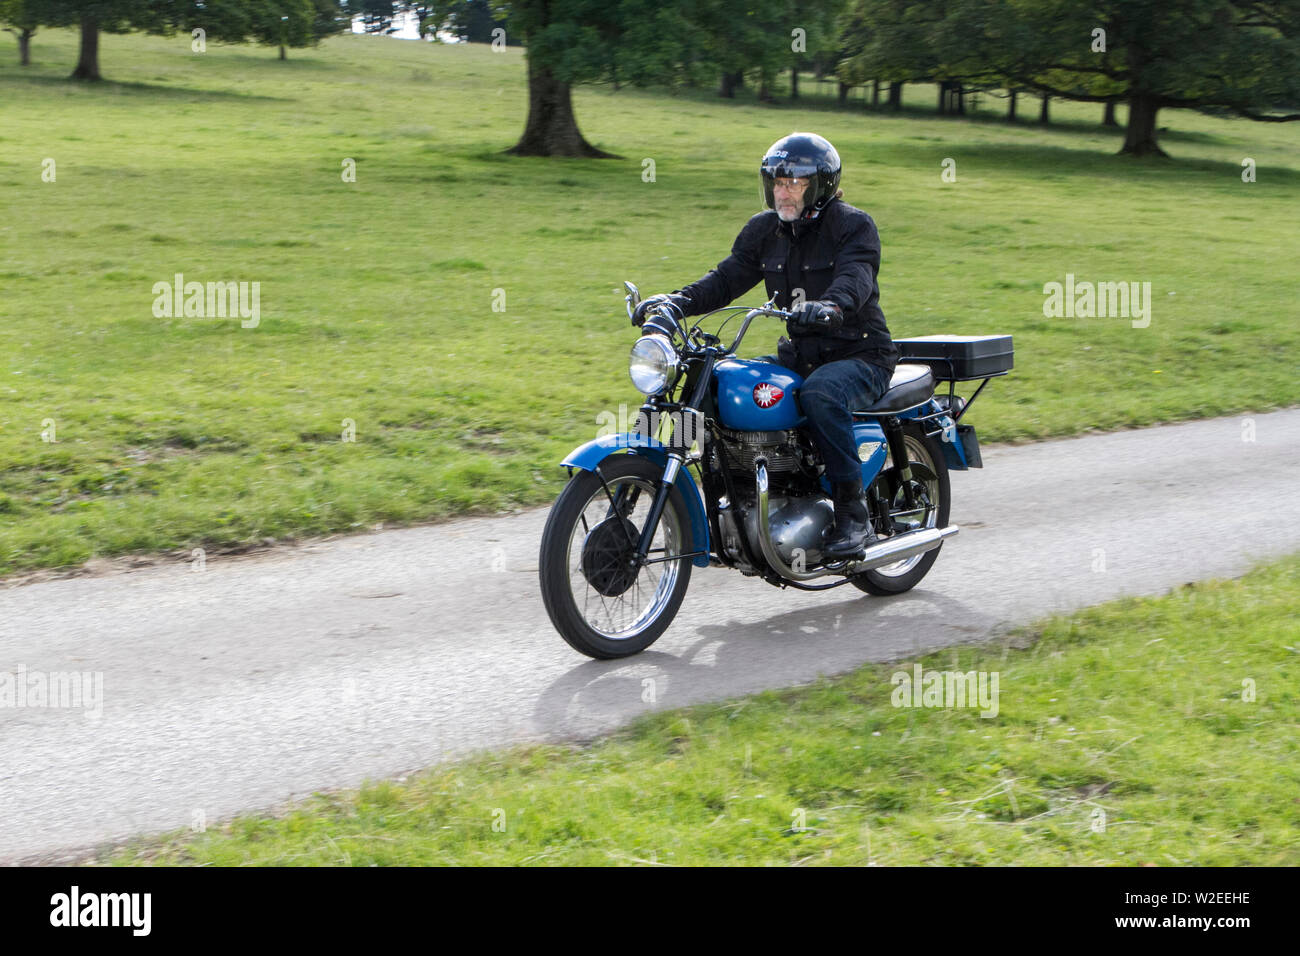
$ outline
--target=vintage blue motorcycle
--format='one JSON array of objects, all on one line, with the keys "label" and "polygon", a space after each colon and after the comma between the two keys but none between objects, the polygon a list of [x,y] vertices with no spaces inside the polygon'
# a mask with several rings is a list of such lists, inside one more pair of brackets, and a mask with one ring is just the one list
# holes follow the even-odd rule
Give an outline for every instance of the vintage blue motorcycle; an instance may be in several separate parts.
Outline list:
[{"label": "vintage blue motorcycle", "polygon": [[[903,355],[886,393],[870,407],[854,411],[854,431],[875,538],[860,558],[823,561],[821,546],[834,521],[829,482],[798,406],[801,377],[769,356],[744,360],[736,354],[752,322],[759,317],[790,318],[771,301],[759,307],[731,306],[700,316],[691,327],[673,317],[673,333],[641,335],[631,350],[630,373],[634,386],[647,397],[631,430],[603,435],[577,448],[562,461],[571,478],[551,510],[540,542],[539,575],[546,610],[557,631],[575,649],[594,658],[617,658],[641,652],[662,635],[681,606],[693,567],[726,566],[781,587],[825,591],[848,583],[872,595],[897,595],[916,586],[933,566],[944,540],[959,531],[950,521],[950,471],[982,466],[975,429],[961,419],[990,379],[1010,372],[1013,356],[1010,336],[937,336],[895,340]],[[720,338],[726,324],[742,311],[744,322],[729,347]],[[982,380],[968,402],[955,394],[955,383]],[[714,333],[703,331],[700,323],[719,313],[731,313]],[[641,298],[635,286],[625,282],[629,317]],[[948,383],[947,394],[935,394],[936,381]]]}]

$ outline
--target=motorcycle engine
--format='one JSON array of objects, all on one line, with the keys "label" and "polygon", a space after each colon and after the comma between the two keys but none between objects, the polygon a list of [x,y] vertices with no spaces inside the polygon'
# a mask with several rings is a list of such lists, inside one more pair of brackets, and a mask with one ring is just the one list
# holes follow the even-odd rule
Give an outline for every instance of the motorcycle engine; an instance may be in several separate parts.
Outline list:
[{"label": "motorcycle engine", "polygon": [[719,512],[724,550],[734,561],[745,564],[737,536],[743,534],[755,556],[761,553],[757,534],[758,514],[754,477],[756,458],[766,459],[770,485],[769,510],[770,533],[776,550],[786,563],[813,566],[821,561],[821,548],[826,529],[833,523],[833,506],[822,492],[817,480],[822,468],[810,445],[795,431],[748,432],[720,429],[726,462],[732,473],[739,501],[721,503]]},{"label": "motorcycle engine", "polygon": [[[769,497],[769,523],[772,540],[778,555],[788,564],[810,568],[822,562],[821,550],[826,532],[834,522],[833,505],[829,499],[819,496],[795,498]],[[758,535],[758,510],[755,506],[747,511],[744,521],[745,532],[755,552],[759,552]]]},{"label": "motorcycle engine", "polygon": [[736,478],[752,480],[755,470],[755,460],[760,456],[766,458],[769,476],[787,474],[799,470],[799,451],[793,431],[735,431],[727,429],[720,429],[726,454],[728,466]]}]

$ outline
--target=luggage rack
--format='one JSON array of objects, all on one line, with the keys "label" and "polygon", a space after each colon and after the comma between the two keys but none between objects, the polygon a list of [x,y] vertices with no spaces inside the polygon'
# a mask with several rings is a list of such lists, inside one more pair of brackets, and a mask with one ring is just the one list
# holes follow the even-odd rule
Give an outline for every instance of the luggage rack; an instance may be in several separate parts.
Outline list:
[{"label": "luggage rack", "polygon": [[[957,397],[955,393],[955,387],[958,381],[975,381],[975,378],[958,379],[954,378],[940,378],[940,381],[947,381],[949,388],[947,396],[947,406],[939,411],[922,416],[917,416],[912,420],[921,422],[952,414],[953,399]],[[987,384],[993,378],[1006,376],[1009,372],[1001,371],[978,377],[984,379],[969,399],[964,399],[961,409],[952,416],[954,424],[958,423],[965,413],[974,402]]]},{"label": "luggage rack", "polygon": [[[1012,370],[1014,363],[1013,338],[1009,335],[977,336],[931,336],[894,340],[900,351],[900,363],[921,364],[928,366],[935,379],[947,382],[949,386],[945,409],[913,419],[919,422],[931,421],[944,416],[951,416],[954,424],[959,423],[966,411],[980,395],[990,379],[1004,376]],[[970,398],[964,400],[960,409],[956,409],[956,383],[977,380],[982,381]]]}]

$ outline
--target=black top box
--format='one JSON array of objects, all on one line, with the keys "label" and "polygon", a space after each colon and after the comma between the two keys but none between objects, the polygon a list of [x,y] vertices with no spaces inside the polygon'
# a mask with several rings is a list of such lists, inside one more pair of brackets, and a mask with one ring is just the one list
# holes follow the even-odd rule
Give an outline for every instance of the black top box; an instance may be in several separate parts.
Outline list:
[{"label": "black top box", "polygon": [[962,381],[989,377],[1010,371],[1013,366],[1012,335],[977,336],[935,335],[894,340],[900,351],[900,363],[928,365],[936,379],[944,381]]}]

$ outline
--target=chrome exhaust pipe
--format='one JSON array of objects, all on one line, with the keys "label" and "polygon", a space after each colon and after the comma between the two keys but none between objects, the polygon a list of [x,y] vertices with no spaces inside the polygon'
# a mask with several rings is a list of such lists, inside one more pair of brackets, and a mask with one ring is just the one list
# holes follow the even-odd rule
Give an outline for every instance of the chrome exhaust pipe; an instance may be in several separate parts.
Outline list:
[{"label": "chrome exhaust pipe", "polygon": [[782,559],[771,539],[769,513],[769,481],[765,459],[758,457],[755,462],[755,472],[758,503],[758,533],[760,549],[765,559],[782,576],[793,581],[805,581],[834,573],[853,574],[884,566],[922,554],[939,547],[946,538],[958,533],[960,527],[952,525],[942,528],[924,528],[893,536],[866,549],[863,558],[837,562],[812,570],[795,570]]},{"label": "chrome exhaust pipe", "polygon": [[849,561],[848,573],[858,573],[887,565],[925,553],[938,547],[944,539],[958,533],[960,527],[953,525],[942,528],[923,528],[893,536],[867,548],[863,558]]}]

